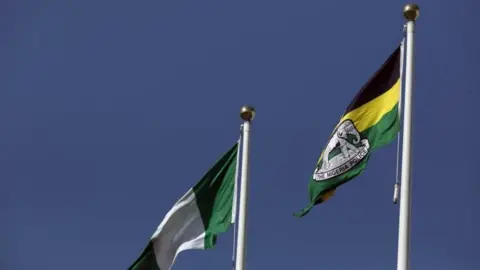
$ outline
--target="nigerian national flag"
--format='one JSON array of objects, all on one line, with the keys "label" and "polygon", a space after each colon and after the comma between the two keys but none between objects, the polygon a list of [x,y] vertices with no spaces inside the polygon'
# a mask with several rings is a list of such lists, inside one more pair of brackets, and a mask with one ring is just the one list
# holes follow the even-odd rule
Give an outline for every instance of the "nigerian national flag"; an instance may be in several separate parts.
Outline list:
[{"label": "nigerian national flag", "polygon": [[370,79],[357,94],[348,107],[334,130],[317,163],[316,167],[309,183],[310,204],[296,216],[302,216],[308,213],[314,205],[319,204],[330,198],[338,187],[357,176],[366,168],[368,160],[372,151],[391,142],[396,136],[400,129],[399,108],[401,76],[401,54],[403,45],[400,45],[374,75]]},{"label": "nigerian national flag", "polygon": [[[200,181],[175,203],[172,209],[168,212],[139,257],[129,268],[129,270],[170,270],[177,256],[181,251],[195,249],[209,249],[215,246],[217,235],[226,231],[232,222],[232,205],[233,205],[238,143],[236,143],[204,176]],[[190,174],[180,173],[179,177],[184,178]]]}]

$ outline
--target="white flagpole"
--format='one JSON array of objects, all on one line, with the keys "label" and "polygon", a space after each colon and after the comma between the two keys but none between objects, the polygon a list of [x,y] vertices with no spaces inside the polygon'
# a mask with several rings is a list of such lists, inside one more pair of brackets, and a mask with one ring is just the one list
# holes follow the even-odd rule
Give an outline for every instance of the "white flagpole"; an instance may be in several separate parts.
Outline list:
[{"label": "white flagpole", "polygon": [[415,4],[409,4],[404,7],[403,15],[407,21],[406,58],[405,83],[404,106],[403,136],[402,153],[401,187],[400,202],[399,225],[397,263],[397,270],[409,270],[410,249],[411,205],[411,130],[412,124],[411,117],[413,81],[414,65],[414,33],[415,21],[419,14],[419,6]]},{"label": "white flagpole", "polygon": [[[405,33],[404,33],[404,37],[401,42],[400,53],[400,79],[399,96],[398,113],[399,121],[401,121],[402,117],[402,107],[403,103],[402,101],[403,81],[404,59],[405,37]],[[400,149],[401,141],[401,134],[398,134],[397,139],[397,149],[396,172],[396,176],[394,188],[393,203],[397,204],[399,196],[400,181],[399,177],[400,177],[399,171],[400,167],[400,153],[401,147]],[[405,32],[405,26],[403,31],[404,32]]]},{"label": "white flagpole", "polygon": [[237,142],[238,143],[237,150],[237,154],[236,165],[234,183],[234,191],[232,207],[232,211],[231,222],[233,225],[233,238],[232,259],[232,265],[233,269],[235,269],[235,265],[236,243],[236,236],[237,238],[236,229],[236,225],[238,202],[237,204],[238,192],[238,180],[240,164],[240,157],[242,141],[242,135],[243,125],[241,125],[240,128],[240,137]]},{"label": "white flagpole", "polygon": [[238,227],[236,255],[235,266],[235,270],[245,270],[246,246],[246,234],[247,214],[248,192],[248,184],[249,176],[248,172],[249,166],[249,148],[250,128],[251,122],[255,115],[255,108],[248,106],[242,106],[240,114],[241,119],[244,121],[243,126],[243,133],[242,137],[243,141],[242,146],[241,183],[240,189]]}]

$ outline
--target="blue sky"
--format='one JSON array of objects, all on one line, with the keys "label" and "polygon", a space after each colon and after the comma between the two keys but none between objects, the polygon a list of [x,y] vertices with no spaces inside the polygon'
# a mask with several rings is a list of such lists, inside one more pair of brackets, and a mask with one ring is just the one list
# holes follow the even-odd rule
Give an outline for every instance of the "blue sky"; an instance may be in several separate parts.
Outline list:
[{"label": "blue sky", "polygon": [[[240,122],[238,115],[240,106],[246,103],[254,105],[258,112],[252,128],[250,199],[249,203],[247,269],[396,269],[398,206],[391,203],[395,173],[396,145],[392,144],[375,152],[366,171],[359,177],[339,189],[335,197],[301,219],[291,215],[308,204],[307,184],[318,156],[335,124],[357,91],[385,60],[402,38],[404,1],[191,1],[116,1],[108,0],[61,1],[5,0],[0,5],[0,213],[0,269],[14,270],[43,269],[47,270],[126,269],[138,255],[167,211],[237,139]],[[474,13],[480,6],[474,1],[417,1],[422,11],[417,24],[413,136],[412,269],[479,269],[478,244],[479,211],[478,154],[480,150],[477,105],[480,98],[477,80],[480,60],[478,30],[480,19]],[[232,233],[221,234],[215,250],[183,252],[172,269],[228,269],[231,265]]]}]

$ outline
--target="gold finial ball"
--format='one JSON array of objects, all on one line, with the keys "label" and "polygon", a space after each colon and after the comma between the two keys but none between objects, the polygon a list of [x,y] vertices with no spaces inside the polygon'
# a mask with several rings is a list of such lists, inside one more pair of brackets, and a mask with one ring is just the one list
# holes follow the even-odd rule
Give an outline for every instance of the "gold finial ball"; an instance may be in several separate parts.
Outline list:
[{"label": "gold finial ball", "polygon": [[242,119],[245,121],[251,121],[254,119],[255,115],[255,110],[252,106],[246,105],[245,105],[241,107],[240,114],[241,119]]},{"label": "gold finial ball", "polygon": [[416,4],[406,4],[403,11],[404,18],[408,21],[415,21],[419,15],[419,6]]}]

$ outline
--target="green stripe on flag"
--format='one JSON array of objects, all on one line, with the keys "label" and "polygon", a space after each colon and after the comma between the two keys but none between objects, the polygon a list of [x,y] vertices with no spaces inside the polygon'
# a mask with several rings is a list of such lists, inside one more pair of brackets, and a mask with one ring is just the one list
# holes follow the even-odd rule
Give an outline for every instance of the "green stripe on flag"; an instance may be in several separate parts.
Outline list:
[{"label": "green stripe on flag", "polygon": [[129,270],[161,270],[158,266],[156,260],[153,248],[152,242],[150,240],[140,256],[128,269]]},{"label": "green stripe on flag", "polygon": [[198,207],[200,211],[205,230],[205,249],[214,248],[217,235],[226,231],[231,223],[232,207],[234,188],[234,183],[237,159],[237,152],[238,146],[236,143],[210,170],[193,188],[195,194]]}]

